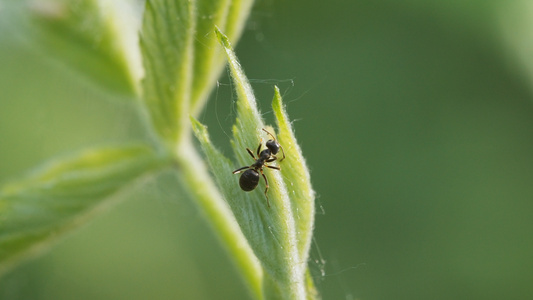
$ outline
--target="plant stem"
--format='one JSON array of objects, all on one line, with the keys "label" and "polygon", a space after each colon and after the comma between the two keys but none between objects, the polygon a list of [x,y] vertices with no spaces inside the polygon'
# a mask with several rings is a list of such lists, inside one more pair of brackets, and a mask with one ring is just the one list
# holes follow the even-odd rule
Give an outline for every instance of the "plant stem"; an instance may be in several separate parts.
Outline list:
[{"label": "plant stem", "polygon": [[253,297],[256,299],[263,299],[262,288],[263,273],[259,262],[254,254],[236,221],[229,207],[223,199],[211,178],[203,161],[198,154],[190,141],[185,141],[180,144],[176,153],[176,160],[180,168],[183,180],[190,193],[196,200],[200,209],[203,213],[221,242],[229,253]]}]

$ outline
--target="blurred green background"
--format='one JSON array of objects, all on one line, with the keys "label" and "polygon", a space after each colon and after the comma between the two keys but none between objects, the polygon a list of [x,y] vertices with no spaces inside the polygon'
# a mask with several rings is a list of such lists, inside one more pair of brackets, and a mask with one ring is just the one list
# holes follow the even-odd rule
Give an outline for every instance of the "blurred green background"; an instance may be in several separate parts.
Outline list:
[{"label": "blurred green background", "polygon": [[[531,82],[533,47],[533,6],[530,1],[433,1],[411,0],[297,1],[259,0],[253,10],[248,27],[236,51],[253,84],[266,119],[273,120],[269,107],[274,83],[279,85],[311,171],[313,183],[318,194],[315,239],[310,266],[323,299],[533,299],[533,91]],[[172,173],[167,173],[130,193],[120,205],[62,241],[46,254],[19,267],[0,281],[0,299],[247,299],[247,292],[224,252]],[[50,157],[92,146],[145,137],[130,101],[102,91],[66,67],[41,54],[38,43],[25,39],[16,28],[16,16],[6,16],[4,0],[0,5],[0,182],[15,178]],[[227,133],[235,115],[230,80],[224,76],[200,119],[208,124],[212,138],[226,153],[230,153]]]}]

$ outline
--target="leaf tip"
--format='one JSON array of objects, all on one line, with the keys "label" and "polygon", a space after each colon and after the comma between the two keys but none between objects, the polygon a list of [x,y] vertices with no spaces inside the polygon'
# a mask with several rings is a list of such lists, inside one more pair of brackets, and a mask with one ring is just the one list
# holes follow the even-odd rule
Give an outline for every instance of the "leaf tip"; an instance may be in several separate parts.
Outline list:
[{"label": "leaf tip", "polygon": [[203,124],[202,123],[192,116],[190,116],[190,119],[193,130],[196,136],[199,137],[206,134],[207,130],[207,126]]},{"label": "leaf tip", "polygon": [[221,32],[219,28],[215,24],[215,31],[217,38],[219,42],[223,47],[227,49],[231,49],[231,45],[228,38],[225,34]]},{"label": "leaf tip", "polygon": [[275,112],[276,111],[281,110],[282,106],[282,97],[281,97],[279,88],[276,86],[274,86],[274,96],[272,102],[272,106]]}]

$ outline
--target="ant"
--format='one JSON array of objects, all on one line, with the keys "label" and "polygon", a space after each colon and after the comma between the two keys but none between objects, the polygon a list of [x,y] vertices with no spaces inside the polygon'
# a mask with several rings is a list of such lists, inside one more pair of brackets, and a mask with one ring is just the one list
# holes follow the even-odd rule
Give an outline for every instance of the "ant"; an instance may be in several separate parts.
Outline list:
[{"label": "ant", "polygon": [[262,130],[272,137],[272,138],[265,143],[267,149],[261,150],[261,146],[262,140],[261,140],[257,149],[257,158],[249,148],[245,148],[255,161],[252,165],[243,167],[235,170],[231,173],[236,174],[243,172],[239,180],[239,185],[243,191],[251,191],[256,188],[260,180],[259,173],[263,176],[266,186],[265,192],[264,192],[267,202],[268,207],[270,207],[267,192],[269,188],[267,179],[263,172],[263,167],[266,167],[280,171],[282,169],[277,166],[270,166],[265,164],[278,160],[276,154],[281,150],[283,154],[283,158],[279,159],[279,163],[286,157],[283,149],[272,134],[263,128]]}]

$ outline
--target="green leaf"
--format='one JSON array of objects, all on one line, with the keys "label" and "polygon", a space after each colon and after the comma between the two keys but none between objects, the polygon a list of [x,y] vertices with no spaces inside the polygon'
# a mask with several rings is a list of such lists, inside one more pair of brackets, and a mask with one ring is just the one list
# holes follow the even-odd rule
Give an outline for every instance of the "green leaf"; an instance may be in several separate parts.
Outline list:
[{"label": "green leaf", "polygon": [[252,4],[253,0],[199,0],[195,1],[181,0],[147,0],[141,34],[141,47],[145,72],[143,84],[143,100],[156,131],[170,149],[175,149],[180,140],[188,137],[190,131],[189,114],[196,115],[201,111],[223,68],[225,59],[218,47],[213,32],[215,25],[230,29],[232,39],[236,40],[239,37]]},{"label": "green leaf", "polygon": [[291,154],[291,159],[284,160],[284,167],[282,174],[290,196],[293,215],[295,216],[298,235],[298,246],[301,258],[307,261],[311,243],[315,212],[315,193],[311,185],[309,171],[300,147],[296,140],[292,126],[284,107],[279,89],[275,86],[275,93],[272,105],[279,131],[278,136],[278,141],[284,148],[284,150]]},{"label": "green leaf", "polygon": [[[254,161],[247,152],[245,148],[257,149],[258,145],[272,138],[264,132],[263,128],[274,134],[274,129],[265,125],[258,110],[251,86],[236,58],[228,39],[217,29],[216,33],[227,55],[238,99],[237,106],[237,119],[233,129],[233,149],[238,162],[235,164],[221,154],[211,143],[208,137],[206,128],[197,121],[193,121],[193,128],[205,154],[217,183],[250,245],[261,264],[264,272],[263,283],[263,293],[266,299],[306,299],[313,296],[306,276],[307,264],[308,252],[313,227],[314,209],[314,194],[311,187],[307,171],[300,149],[297,145],[285,112],[282,108],[281,98],[277,91],[273,106],[277,114],[280,131],[284,135],[284,139],[278,139],[284,148],[286,159],[276,163],[281,167],[281,171],[265,168],[264,172],[269,183],[268,196],[270,208],[264,193],[265,186],[263,181],[254,191],[247,193],[239,189],[238,181],[239,177],[231,172],[239,167],[251,165]],[[304,180],[293,177],[304,175]],[[302,199],[306,204],[297,204]],[[287,141],[288,147],[282,144]]]},{"label": "green leaf", "polygon": [[186,127],[183,123],[188,122],[189,108],[193,75],[195,18],[195,8],[192,1],[168,0],[147,0],[140,39],[145,75],[143,82],[143,99],[156,131],[172,150],[184,134]]},{"label": "green leaf", "polygon": [[[272,105],[278,129],[278,142],[282,145],[287,153],[291,153],[291,159],[284,160],[284,167],[282,171],[282,175],[290,196],[292,213],[295,217],[295,221],[299,254],[302,261],[308,261],[314,226],[315,210],[315,193],[311,185],[310,174],[305,160],[302,154],[302,150],[296,140],[294,132],[289,118],[282,102],[282,98],[278,87],[275,87],[275,93]],[[307,270],[306,279],[307,299],[319,299],[319,295],[313,283],[309,270]]]},{"label": "green leaf", "polygon": [[253,0],[202,0],[197,2],[198,13],[195,43],[196,51],[195,59],[193,89],[191,111],[191,115],[196,116],[200,112],[208,98],[209,94],[213,88],[223,69],[225,64],[226,58],[224,54],[218,46],[218,41],[215,36],[214,31],[215,26],[221,28],[227,35],[232,42],[236,42],[241,34],[247,17],[253,4]]},{"label": "green leaf", "polygon": [[139,85],[142,72],[137,36],[140,20],[131,1],[121,0],[112,1],[100,0],[43,0],[31,2],[29,6],[29,20],[26,32],[38,44],[37,48],[42,49],[57,60],[91,79],[94,82],[107,89],[131,96],[139,92]]},{"label": "green leaf", "polygon": [[[262,292],[263,271],[247,240],[230,210],[235,208],[235,202],[230,202],[230,209],[224,202],[223,198],[228,199],[226,195],[222,196],[216,188],[203,164],[197,163],[191,167],[188,163],[196,161],[189,156],[183,164],[186,182],[191,186],[191,190],[196,196],[199,205],[210,222],[214,230],[230,253],[252,295],[257,299],[263,299]],[[207,133],[206,127],[191,117],[194,132],[199,141],[201,142],[202,148],[207,155],[209,164],[212,170],[216,170],[216,179],[219,186],[233,184],[230,176],[227,175],[232,171],[231,163],[212,146]],[[221,189],[226,194],[229,190]]]},{"label": "green leaf", "polygon": [[0,275],[17,263],[40,252],[66,233],[89,220],[93,214],[105,208],[116,199],[117,192],[127,190],[137,180],[168,164],[166,158],[159,155],[150,147],[141,144],[137,145],[103,148],[85,151],[75,156],[54,161],[35,171],[25,179],[4,186],[0,191]]}]

